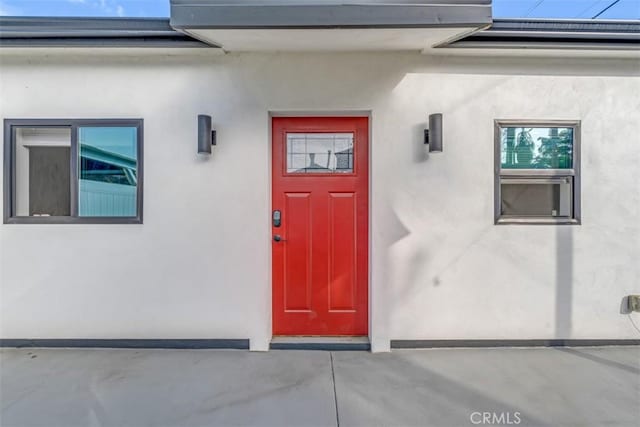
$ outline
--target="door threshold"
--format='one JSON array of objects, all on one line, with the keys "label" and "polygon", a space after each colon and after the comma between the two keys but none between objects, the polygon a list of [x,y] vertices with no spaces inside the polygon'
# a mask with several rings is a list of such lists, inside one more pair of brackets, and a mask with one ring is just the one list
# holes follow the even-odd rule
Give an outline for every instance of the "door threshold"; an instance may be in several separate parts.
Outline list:
[{"label": "door threshold", "polygon": [[367,336],[276,336],[271,339],[270,349],[275,350],[313,350],[336,351],[370,351],[370,343]]}]

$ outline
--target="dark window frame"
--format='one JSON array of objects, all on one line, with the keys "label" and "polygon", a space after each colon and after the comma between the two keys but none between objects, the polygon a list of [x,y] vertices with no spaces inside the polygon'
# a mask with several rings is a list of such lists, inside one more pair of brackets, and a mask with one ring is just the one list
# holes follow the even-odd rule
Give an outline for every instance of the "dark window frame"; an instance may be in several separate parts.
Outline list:
[{"label": "dark window frame", "polygon": [[[513,224],[560,225],[581,225],[581,120],[494,120],[494,225]],[[544,127],[573,128],[573,160],[572,169],[502,169],[501,156],[501,129],[507,127]],[[502,216],[501,211],[502,205],[501,180],[528,180],[532,182],[556,178],[572,178],[572,195],[571,208],[572,216],[568,218],[513,216]]]},{"label": "dark window frame", "polygon": [[[144,157],[143,153],[144,129],[143,119],[5,119],[4,123],[3,202],[3,224],[143,224],[143,205]],[[135,127],[137,131],[137,171],[136,216],[126,217],[113,217],[109,216],[91,217],[78,217],[78,194],[79,190],[78,173],[78,131],[79,127]],[[16,144],[16,128],[68,128],[71,133],[71,157],[70,161],[71,183],[70,187],[71,203],[71,216],[50,216],[46,217],[30,216],[15,216],[16,196],[15,186],[16,182],[15,148]]]}]

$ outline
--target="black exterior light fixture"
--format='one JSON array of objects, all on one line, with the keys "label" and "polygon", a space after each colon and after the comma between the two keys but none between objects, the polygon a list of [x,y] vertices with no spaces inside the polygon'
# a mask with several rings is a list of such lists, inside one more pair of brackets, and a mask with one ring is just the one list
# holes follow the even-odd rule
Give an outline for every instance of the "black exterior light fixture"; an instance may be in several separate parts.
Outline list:
[{"label": "black exterior light fixture", "polygon": [[205,115],[198,115],[198,154],[211,154],[213,145],[216,145],[216,130],[212,130],[212,120],[211,116]]},{"label": "black exterior light fixture", "polygon": [[437,113],[429,115],[429,124],[428,129],[424,129],[424,144],[429,144],[429,152],[443,152],[443,134],[442,123],[443,117],[442,113]]}]

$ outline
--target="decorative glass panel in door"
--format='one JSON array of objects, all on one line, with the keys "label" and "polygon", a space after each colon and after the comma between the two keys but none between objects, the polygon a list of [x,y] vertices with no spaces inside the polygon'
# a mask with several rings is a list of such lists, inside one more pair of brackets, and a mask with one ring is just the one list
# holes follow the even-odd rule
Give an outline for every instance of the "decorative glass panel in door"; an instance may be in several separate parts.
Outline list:
[{"label": "decorative glass panel in door", "polygon": [[352,133],[287,133],[287,173],[353,173],[353,166],[354,146]]}]

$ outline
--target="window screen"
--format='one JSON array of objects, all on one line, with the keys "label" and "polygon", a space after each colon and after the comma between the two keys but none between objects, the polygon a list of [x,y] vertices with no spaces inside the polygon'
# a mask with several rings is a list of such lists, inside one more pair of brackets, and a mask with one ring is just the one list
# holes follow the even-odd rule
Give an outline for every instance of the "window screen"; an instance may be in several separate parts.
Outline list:
[{"label": "window screen", "polygon": [[502,215],[512,216],[535,217],[563,217],[567,218],[571,217],[571,179],[553,181],[545,180],[512,180],[504,179],[501,183],[501,211]]}]

